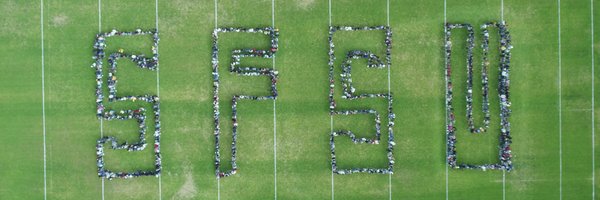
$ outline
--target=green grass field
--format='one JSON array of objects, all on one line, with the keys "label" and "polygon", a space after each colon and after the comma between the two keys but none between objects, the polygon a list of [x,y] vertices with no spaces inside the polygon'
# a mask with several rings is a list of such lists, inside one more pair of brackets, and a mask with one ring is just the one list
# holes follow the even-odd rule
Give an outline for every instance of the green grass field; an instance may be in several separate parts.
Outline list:
[{"label": "green grass field", "polygon": [[[501,20],[502,0],[425,0],[421,1],[399,0],[384,0],[331,0],[331,8],[327,0],[217,0],[218,27],[268,27],[274,22],[280,32],[279,47],[274,63],[279,75],[275,124],[273,101],[239,101],[238,174],[219,180],[215,179],[211,62],[212,32],[215,26],[215,2],[211,0],[194,1],[180,0],[166,1],[130,0],[88,0],[34,1],[6,0],[0,3],[0,126],[0,199],[109,199],[218,199],[295,199],[548,199],[600,199],[600,167],[591,162],[600,155],[599,139],[592,140],[593,127],[600,128],[598,117],[600,107],[593,107],[593,85],[600,89],[599,70],[592,74],[593,54],[599,67],[600,39],[592,38],[592,18],[599,23],[600,2],[594,2],[594,14],[589,1],[562,0],[560,7],[557,1],[533,0],[503,0],[504,17],[512,36],[511,84],[513,155],[514,170],[505,174],[497,170],[446,170],[445,153],[444,10],[449,23],[470,23],[475,27],[476,43],[474,62],[474,114],[476,123],[481,124],[480,43],[480,26],[484,22]],[[391,76],[391,91],[394,96],[395,128],[395,167],[393,176],[374,174],[332,175],[329,145],[330,121],[328,106],[328,36],[329,16],[336,26],[386,26],[388,10],[393,37]],[[119,92],[125,95],[155,94],[160,89],[162,131],[161,146],[163,169],[161,177],[103,180],[96,175],[95,145],[100,136],[100,122],[95,116],[94,75],[92,46],[96,33],[114,30],[154,29],[157,8],[160,40],[160,85],[157,89],[156,72],[142,70],[124,62],[119,71]],[[455,99],[459,161],[473,164],[496,163],[499,130],[498,101],[495,90],[490,88],[492,123],[490,133],[475,135],[467,133],[465,111],[466,63],[465,59],[466,31],[456,30],[452,34]],[[228,72],[231,50],[241,48],[267,48],[268,38],[257,34],[227,33],[219,37],[220,53],[222,133],[222,170],[230,170],[231,114],[231,94],[267,95],[269,90],[269,78],[238,76]],[[335,142],[339,168],[362,167],[383,168],[387,166],[386,141],[378,145],[353,144],[348,138],[338,137]],[[382,32],[336,33],[336,84],[339,78],[341,59],[349,49],[363,49],[382,54],[385,49]],[[152,147],[140,152],[107,150],[105,159],[110,170],[153,169]],[[357,92],[387,93],[387,69],[367,69],[363,60],[354,63],[353,78]],[[334,116],[333,129],[353,129],[362,137],[372,136],[374,124],[372,116]],[[121,48],[129,52],[150,54],[151,37],[115,38],[107,40],[109,53]],[[133,142],[138,136],[134,121],[104,121],[102,134]],[[497,87],[498,36],[491,36],[491,88]],[[359,103],[346,101],[338,105],[343,108],[372,108],[385,111],[387,103],[379,100],[366,100]],[[272,67],[271,59],[243,59],[242,64]],[[383,127],[382,142],[387,140],[388,132]],[[150,129],[146,140],[153,141]],[[388,119],[382,115],[382,128]]]}]

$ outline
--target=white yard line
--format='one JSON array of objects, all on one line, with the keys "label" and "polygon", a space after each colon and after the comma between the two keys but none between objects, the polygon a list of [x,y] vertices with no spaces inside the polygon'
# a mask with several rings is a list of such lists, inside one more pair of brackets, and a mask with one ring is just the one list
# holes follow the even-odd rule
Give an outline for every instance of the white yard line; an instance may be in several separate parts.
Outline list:
[{"label": "white yard line", "polygon": [[[158,0],[155,0],[155,23],[156,31],[159,35],[159,24],[158,5]],[[158,64],[156,70],[157,71],[156,75],[157,87],[157,97],[161,98],[160,97],[160,80],[159,76],[160,68]],[[158,186],[159,200],[163,199],[162,198],[162,179],[160,174],[158,177]],[[158,54],[159,48],[159,44],[158,46],[157,44],[156,49],[157,54]]]},{"label": "white yard line", "polygon": [[98,0],[98,32],[101,33],[101,0]]},{"label": "white yard line", "polygon": [[388,178],[389,190],[390,191],[389,194],[389,199],[392,200],[392,180],[391,182],[392,178],[392,174],[389,174]]},{"label": "white yard line", "polygon": [[504,0],[501,0],[501,20],[504,21]]},{"label": "white yard line", "polygon": [[[98,33],[101,33],[101,0],[98,0]],[[101,199],[104,200],[105,198],[105,181],[104,177],[101,177]],[[100,133],[101,139],[103,136],[103,118],[101,118],[99,119],[100,123]]]},{"label": "white yard line", "polygon": [[[276,106],[276,99],[274,99],[273,102],[273,142],[274,162],[274,199],[277,200],[277,135]],[[272,27],[275,28],[275,0],[272,0],[271,13],[272,11]],[[272,67],[274,71],[276,67],[275,62],[275,54],[273,54],[272,63]]]},{"label": "white yard line", "polygon": [[[389,64],[387,67],[387,71],[388,91],[388,98],[392,97],[391,96],[391,80],[390,76],[391,67]],[[390,1],[388,0],[386,2],[386,10],[387,20],[386,25],[387,23],[388,28],[390,28]],[[388,176],[389,195],[389,199],[392,200],[392,183],[391,178],[392,180],[392,175],[391,172]],[[391,101],[390,100],[388,106],[391,107],[392,105]]]},{"label": "white yard line", "polygon": [[45,65],[44,42],[44,1],[40,0],[40,21],[41,43],[41,71],[42,79],[41,77],[42,92],[41,90],[42,96],[42,115],[43,137],[43,168],[44,176],[43,174],[44,182],[44,200],[48,199],[47,198],[47,170],[46,137],[46,126],[45,103]]},{"label": "white yard line", "polygon": [[388,28],[390,25],[390,1],[388,0],[386,2],[387,4],[386,5],[387,21],[387,23],[386,21]]},{"label": "white yard line", "polygon": [[562,167],[563,169],[562,160],[562,84],[561,82],[562,78],[561,71],[562,73],[561,58],[561,19],[560,14],[561,16],[560,5],[560,0],[557,0],[558,7],[557,11],[558,17],[558,89],[559,97],[558,101],[559,115],[559,199],[562,200]]},{"label": "white yard line", "polygon": [[591,76],[591,92],[592,96],[591,100],[592,104],[591,108],[592,134],[592,199],[595,199],[595,144],[595,101],[595,95],[594,97],[595,91],[594,85],[595,81],[594,78],[595,74],[595,70],[594,43],[594,17],[593,0],[590,0],[591,14],[590,16],[591,20]]},{"label": "white yard line", "polygon": [[[448,173],[448,162],[447,164],[448,154],[446,149],[446,157],[444,158],[445,170],[445,199],[448,200],[449,198],[449,192],[448,178],[449,180]],[[446,25],[447,21],[447,2],[448,1],[444,0],[444,29],[445,41],[447,40],[446,29],[447,29]],[[446,124],[448,120],[447,115],[448,117],[448,110],[446,108],[445,121]],[[444,68],[447,66],[448,62],[448,60],[446,56],[444,56],[445,58],[445,64]],[[445,78],[446,83],[448,82],[448,78],[446,75]],[[446,87],[446,95],[448,92],[448,87]],[[446,143],[445,149],[447,148],[447,144]],[[447,142],[447,138],[446,137],[445,142]]]},{"label": "white yard line", "polygon": [[329,26],[333,25],[332,24],[332,1],[330,0],[328,1],[328,5],[329,21]]}]

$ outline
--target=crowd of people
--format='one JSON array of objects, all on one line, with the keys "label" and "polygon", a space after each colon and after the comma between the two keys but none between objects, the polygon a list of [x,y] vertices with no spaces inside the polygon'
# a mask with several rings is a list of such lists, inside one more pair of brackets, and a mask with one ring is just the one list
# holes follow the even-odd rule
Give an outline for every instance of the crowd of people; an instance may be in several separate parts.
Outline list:
[{"label": "crowd of people", "polygon": [[[350,131],[340,130],[342,131],[333,131],[330,136],[330,148],[332,160],[331,162],[333,172],[337,174],[367,173],[384,174],[392,174],[394,164],[393,149],[395,145],[393,131],[395,116],[392,109],[392,105],[393,99],[391,93],[361,94],[355,94],[355,89],[352,85],[351,70],[352,59],[367,59],[367,67],[372,68],[391,67],[391,51],[392,33],[390,28],[386,26],[357,27],[343,26],[331,26],[329,29],[329,35],[328,39],[329,45],[329,85],[330,83],[329,101],[330,115],[376,114],[376,135],[374,139],[362,138],[358,138]],[[334,98],[335,84],[334,72],[335,54],[335,45],[333,41],[333,36],[336,31],[372,31],[375,30],[381,30],[385,32],[385,38],[384,43],[386,47],[385,56],[386,61],[385,65],[376,55],[368,51],[358,50],[352,50],[347,53],[342,65],[341,82],[343,89],[343,93],[342,98],[352,100],[366,98],[384,98],[388,99],[388,134],[389,132],[387,151],[388,167],[384,169],[364,168],[338,169],[337,164],[335,150],[335,142],[334,138],[337,136],[348,136],[355,143],[379,144],[381,131],[380,118],[378,113],[374,110],[336,110],[336,103]]]},{"label": "crowd of people", "polygon": [[[369,51],[353,50],[348,52],[345,60],[342,64],[342,68],[341,79],[344,96],[343,94],[342,98],[349,98],[349,99],[353,98],[356,90],[353,86],[352,81],[351,71],[352,67],[352,59],[367,59],[367,67],[372,68],[382,68],[386,66],[376,55]],[[381,94],[373,94],[368,97],[386,97],[384,96],[376,96]]]},{"label": "crowd of people", "polygon": [[[94,50],[93,62],[91,67],[95,69],[96,79],[96,90],[95,90],[97,110],[96,114],[99,119],[108,120],[123,120],[136,119],[139,125],[139,141],[133,144],[124,143],[120,145],[114,136],[106,136],[97,140],[96,149],[97,158],[98,176],[111,180],[114,178],[131,178],[141,176],[159,176],[162,170],[160,148],[160,135],[161,131],[160,118],[160,106],[159,97],[154,95],[126,96],[117,96],[117,60],[123,58],[129,59],[139,67],[143,69],[154,70],[158,70],[158,45],[159,39],[157,30],[144,31],[139,28],[131,32],[125,32],[114,30],[107,33],[101,33],[97,35],[93,46]],[[105,51],[106,47],[106,38],[116,36],[136,36],[138,35],[152,35],[153,39],[152,53],[152,57],[148,58],[143,55],[133,55],[125,54],[121,48],[119,52],[110,54],[107,61],[110,67],[108,73],[107,83],[108,91],[108,102],[137,101],[143,101],[152,104],[152,108],[154,116],[154,139],[155,169],[152,171],[145,171],[137,170],[133,172],[113,172],[105,168],[104,157],[104,143],[111,142],[111,148],[116,150],[121,149],[131,151],[142,151],[147,145],[145,137],[147,128],[146,121],[145,108],[142,107],[135,110],[121,110],[117,111],[106,107],[104,104],[103,80],[104,76],[103,71],[103,60],[106,55]]]},{"label": "crowd of people", "polygon": [[[237,173],[238,167],[236,162],[237,158],[237,131],[238,127],[237,114],[237,105],[238,101],[243,99],[252,100],[275,100],[278,95],[276,86],[278,75],[278,71],[270,68],[244,67],[240,67],[240,60],[245,57],[273,58],[278,48],[278,39],[279,33],[278,29],[270,27],[264,28],[218,28],[214,30],[212,35],[213,39],[212,58],[212,62],[213,70],[212,74],[213,78],[213,87],[214,91],[213,98],[214,121],[215,127],[214,131],[215,139],[215,171],[217,178],[227,177]],[[232,121],[233,125],[232,134],[232,157],[231,161],[232,169],[227,171],[221,171],[220,167],[221,163],[220,156],[220,123],[219,119],[220,115],[219,106],[219,88],[220,84],[218,68],[219,66],[219,60],[218,33],[226,33],[228,32],[257,33],[264,34],[270,37],[271,45],[270,49],[266,50],[248,49],[237,49],[232,51],[232,61],[230,65],[229,71],[243,76],[269,76],[271,79],[271,95],[267,96],[233,95],[232,100]]]},{"label": "crowd of people", "polygon": [[[475,128],[472,115],[472,83],[473,74],[472,67],[472,59],[474,43],[474,32],[471,24],[445,24],[445,48],[446,70],[446,96],[447,124],[446,130],[447,140],[447,161],[450,166],[454,168],[469,169],[480,169],[484,170],[491,169],[512,170],[512,157],[510,145],[512,141],[510,134],[510,124],[509,120],[510,112],[509,88],[510,82],[509,78],[510,52],[512,48],[510,35],[505,23],[490,22],[482,25],[483,38],[482,45],[483,52],[482,71],[482,88],[483,98],[484,126],[479,128]],[[489,125],[490,121],[488,93],[489,93],[488,74],[489,61],[488,57],[489,49],[489,33],[488,28],[494,28],[498,28],[500,39],[500,54],[498,94],[500,101],[500,131],[499,158],[500,162],[496,164],[470,165],[471,164],[457,164],[456,140],[455,127],[456,121],[452,104],[453,94],[452,90],[451,69],[451,31],[454,29],[464,28],[468,30],[467,47],[467,93],[466,97],[467,107],[467,118],[469,131],[473,133],[480,133],[485,132]]]}]

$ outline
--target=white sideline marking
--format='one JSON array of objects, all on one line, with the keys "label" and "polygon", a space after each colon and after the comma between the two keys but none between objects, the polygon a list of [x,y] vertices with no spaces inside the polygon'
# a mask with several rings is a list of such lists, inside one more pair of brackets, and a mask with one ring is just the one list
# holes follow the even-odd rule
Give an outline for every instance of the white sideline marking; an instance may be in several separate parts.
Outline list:
[{"label": "white sideline marking", "polygon": [[592,96],[591,100],[592,104],[591,109],[592,109],[591,113],[592,129],[592,199],[595,199],[595,109],[595,98],[594,94],[595,92],[594,85],[595,81],[594,80],[595,72],[594,43],[594,17],[593,0],[590,0],[591,6],[591,61],[591,72],[592,70],[591,83],[592,87],[591,92]]},{"label": "white sideline marking", "polygon": [[329,26],[333,25],[332,24],[332,1],[330,0],[328,1],[328,5],[329,21]]},{"label": "white sideline marking", "polygon": [[98,32],[101,33],[101,0],[98,0]]},{"label": "white sideline marking", "polygon": [[[274,141],[273,145],[274,159],[274,199],[277,200],[277,148],[277,128],[276,123],[277,125],[276,116],[276,99],[274,99],[273,102],[273,137]],[[275,28],[275,0],[272,0],[272,5],[271,9],[272,13],[272,27]],[[272,67],[274,71],[276,67],[275,62],[275,54],[273,54],[272,63]]]},{"label": "white sideline marking", "polygon": [[[101,0],[98,0],[98,32],[101,33]],[[105,198],[105,182],[104,177],[101,177],[101,199],[104,200]],[[101,118],[99,119],[100,123],[100,133],[101,139],[103,136],[103,119]]]},{"label": "white sideline marking", "polygon": [[[444,158],[445,168],[445,199],[448,200],[449,198],[449,189],[448,178],[449,180],[448,173],[448,165],[447,161],[448,157],[448,153],[446,149],[446,157]],[[446,29],[447,29],[446,25],[447,21],[447,2],[448,1],[444,0],[444,29],[445,41],[447,40]],[[446,124],[448,120],[448,112],[446,108],[445,111],[446,109],[445,121]],[[448,60],[446,56],[444,56],[445,60],[445,65],[444,67],[445,69],[448,63]],[[448,78],[446,75],[445,78],[446,83],[448,82]],[[446,95],[448,92],[448,87],[446,87]],[[447,143],[447,138],[446,137],[446,141]],[[447,149],[447,144],[446,145],[445,149],[446,147]]]},{"label": "white sideline marking", "polygon": [[[155,21],[156,31],[159,35],[159,28],[158,24],[159,24],[158,5],[158,0],[155,0]],[[156,69],[157,71],[156,75],[157,87],[157,97],[161,98],[160,97],[160,81],[159,76],[160,68],[158,64]],[[158,183],[159,200],[163,199],[162,198],[162,179],[160,174],[158,177],[159,180]],[[158,54],[159,48],[159,44],[158,46],[157,44],[156,49],[157,54]]]},{"label": "white sideline marking", "polygon": [[560,6],[560,0],[557,0],[558,7],[557,11],[558,17],[558,73],[558,89],[559,97],[558,101],[559,115],[559,174],[559,199],[562,200],[562,166],[563,168],[562,161],[562,85],[561,81],[562,77],[561,72],[562,72],[561,59],[561,20],[560,13],[561,15]]},{"label": "white sideline marking", "polygon": [[504,21],[504,0],[501,0],[501,20]]},{"label": "white sideline marking", "polygon": [[[391,64],[387,66],[387,71],[388,91],[388,98],[391,97],[391,80],[390,76]],[[386,23],[389,29],[390,27],[390,11],[389,13],[390,7],[390,1],[388,0],[386,2],[386,9],[387,21]],[[388,176],[389,195],[389,199],[392,200],[392,183],[391,178],[392,180],[392,175],[391,172]],[[391,107],[392,105],[391,101],[388,101],[388,106]]]},{"label": "white sideline marking", "polygon": [[44,200],[48,199],[47,198],[47,177],[46,144],[46,126],[45,103],[45,71],[44,38],[44,1],[40,0],[40,21],[41,43],[41,73],[42,77],[41,81],[42,87],[42,115],[43,137],[43,168],[44,176],[43,174],[44,182]]}]

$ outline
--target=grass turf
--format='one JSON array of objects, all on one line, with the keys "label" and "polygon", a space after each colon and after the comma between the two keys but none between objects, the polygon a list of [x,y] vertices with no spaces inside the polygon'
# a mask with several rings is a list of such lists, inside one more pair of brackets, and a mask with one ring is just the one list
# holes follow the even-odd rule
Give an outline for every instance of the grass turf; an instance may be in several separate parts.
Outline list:
[{"label": "grass turf", "polygon": [[[161,106],[163,171],[162,178],[162,197],[166,199],[217,199],[217,182],[214,176],[210,53],[212,42],[210,35],[215,25],[213,1],[159,1]],[[280,49],[276,55],[276,68],[280,71],[279,96],[277,103],[277,197],[284,199],[331,199],[331,178],[328,140],[329,120],[327,105],[327,43],[328,1],[294,0],[275,2],[275,24],[280,30]],[[395,173],[392,177],[392,198],[397,199],[445,199],[443,67],[443,1],[390,1],[390,25],[393,32],[392,90],[395,100],[396,126]],[[102,181],[95,175],[94,144],[99,135],[99,122],[94,116],[93,75],[91,53],[94,35],[98,32],[98,2],[94,0],[79,1],[46,1],[44,5],[45,69],[48,199],[100,199]],[[506,195],[508,199],[553,199],[559,196],[559,92],[557,2],[505,0],[504,7],[514,46],[511,69],[512,127],[515,170],[506,174]],[[43,197],[40,46],[40,3],[10,0],[0,5],[3,28],[0,34],[2,62],[0,69],[0,133],[0,176],[0,199],[39,199]],[[599,44],[590,38],[590,3],[564,1],[561,5],[561,57],[563,198],[568,199],[590,199],[592,194],[591,173],[591,157],[591,75],[591,59],[591,43],[595,43],[596,59]],[[221,198],[226,199],[271,199],[274,194],[272,101],[254,102],[242,101],[239,106],[240,129],[238,142],[240,174],[221,180]],[[449,170],[449,199],[500,199],[502,194],[502,172]],[[102,0],[102,31],[155,27],[154,2]],[[218,26],[253,27],[271,25],[271,1],[223,1],[218,2]],[[332,25],[382,25],[386,23],[386,1],[332,0]],[[389,196],[387,175],[360,175],[335,176],[335,198],[340,199],[383,199]],[[447,0],[447,17],[449,22],[468,22],[476,27],[483,22],[500,19],[500,1]],[[156,199],[158,195],[158,178],[144,177],[131,180],[106,181],[106,199]],[[459,157],[467,162],[490,162],[496,160],[495,134],[475,136],[463,132],[459,137]],[[384,145],[361,147],[338,138],[340,165],[348,166],[385,165]],[[267,88],[265,78],[246,78],[223,73],[223,94],[247,93],[262,94]],[[152,92],[156,89],[152,71],[119,70],[123,92]],[[221,70],[226,69],[229,56],[226,49],[266,45],[260,38],[251,41],[238,33],[222,37]],[[382,73],[354,67],[356,89],[385,90]],[[367,47],[377,51],[383,48],[374,44],[379,35],[340,35],[338,50]],[[141,168],[146,157],[131,156],[126,152],[110,152],[107,156],[108,167]],[[135,128],[130,124],[105,124],[105,134],[134,139]],[[360,130],[372,130],[372,120],[342,118],[334,118],[335,126],[350,124]],[[465,77],[460,70],[464,65],[463,47],[455,45],[453,61],[457,80]],[[112,43],[137,49],[147,47],[131,39]],[[474,115],[478,117],[480,99],[476,90]],[[497,109],[492,98],[492,120],[497,119]],[[464,113],[464,104],[456,100],[455,109]],[[228,100],[223,95],[222,113],[226,113]],[[465,37],[455,32],[453,39],[458,43]],[[270,66],[268,61],[252,60],[249,62]],[[475,70],[479,67],[479,57],[475,57]],[[377,106],[380,102],[367,102],[367,106]],[[349,155],[360,151],[361,157]],[[225,144],[230,135],[224,133]],[[479,88],[476,76],[474,88]]]}]

